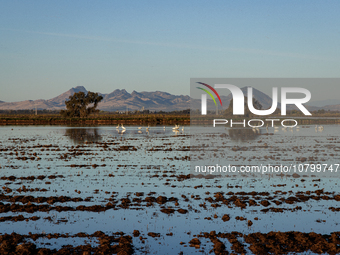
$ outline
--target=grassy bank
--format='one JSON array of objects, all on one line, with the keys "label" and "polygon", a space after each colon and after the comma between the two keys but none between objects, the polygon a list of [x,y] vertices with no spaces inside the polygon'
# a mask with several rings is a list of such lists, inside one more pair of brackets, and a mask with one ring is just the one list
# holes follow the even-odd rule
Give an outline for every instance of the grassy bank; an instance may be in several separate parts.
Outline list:
[{"label": "grassy bank", "polygon": [[64,118],[58,114],[48,114],[36,115],[22,114],[12,115],[6,114],[8,115],[0,115],[0,125],[38,125],[47,124],[51,125],[68,124],[116,124],[120,123],[125,124],[146,124],[150,123],[155,124],[190,124],[190,115],[186,114],[127,114],[103,114],[93,115],[86,118]]},{"label": "grassy bank", "polygon": [[[30,114],[0,114],[0,125],[62,125],[69,124],[100,125],[121,124],[133,124],[137,125],[142,124],[179,124],[183,125],[196,124],[203,124],[212,123],[213,118],[226,119],[233,119],[233,121],[243,121],[244,118],[247,121],[252,118],[247,117],[243,118],[238,117],[236,118],[228,117],[220,115],[218,116],[211,116],[209,117],[200,115],[193,117],[190,122],[190,114],[178,114],[170,113],[162,114],[158,113],[140,114],[119,114],[113,113],[92,115],[86,118],[63,118],[59,113],[40,114],[38,115]],[[296,119],[299,125],[322,124],[339,124],[340,120],[339,113],[335,114],[313,114],[313,116],[309,118],[301,118],[301,116],[291,116],[283,118],[282,116],[270,116],[262,119],[274,118],[277,119]]]}]

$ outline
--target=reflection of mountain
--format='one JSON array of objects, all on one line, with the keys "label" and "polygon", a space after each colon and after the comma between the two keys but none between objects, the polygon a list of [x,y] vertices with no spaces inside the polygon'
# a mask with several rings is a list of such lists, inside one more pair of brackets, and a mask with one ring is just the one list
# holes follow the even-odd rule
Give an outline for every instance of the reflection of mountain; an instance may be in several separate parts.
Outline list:
[{"label": "reflection of mountain", "polygon": [[65,130],[65,136],[66,136],[75,143],[80,144],[86,142],[96,142],[102,139],[101,135],[98,134],[98,129],[94,128],[70,128]]},{"label": "reflection of mountain", "polygon": [[229,131],[229,138],[230,136],[231,140],[245,142],[245,141],[254,140],[258,137],[258,134],[256,133],[251,129],[247,128],[242,128],[236,129],[238,128],[230,128]]}]

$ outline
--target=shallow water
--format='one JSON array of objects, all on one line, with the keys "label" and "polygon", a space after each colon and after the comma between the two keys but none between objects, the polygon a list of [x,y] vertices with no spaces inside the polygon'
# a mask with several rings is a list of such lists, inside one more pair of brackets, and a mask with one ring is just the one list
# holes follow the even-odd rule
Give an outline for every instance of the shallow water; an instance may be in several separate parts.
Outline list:
[{"label": "shallow water", "polygon": [[[339,178],[321,178],[319,176],[294,178],[290,176],[271,178],[231,178],[181,178],[190,174],[190,138],[198,133],[190,133],[189,126],[175,133],[170,126],[152,126],[147,133],[145,127],[127,126],[124,134],[114,126],[85,127],[44,126],[0,126],[0,167],[1,177],[15,176],[15,178],[0,178],[1,195],[9,196],[0,201],[4,204],[17,204],[22,206],[28,204],[21,201],[9,201],[12,196],[55,197],[65,196],[82,199],[82,201],[72,201],[32,202],[31,204],[48,206],[48,211],[9,211],[0,213],[0,217],[15,216],[21,215],[25,218],[40,217],[38,220],[16,221],[5,220],[0,223],[1,234],[15,232],[20,234],[37,233],[66,233],[73,235],[82,232],[91,234],[99,230],[105,233],[122,232],[132,236],[133,230],[139,230],[142,236],[146,238],[144,243],[137,237],[132,238],[136,254],[145,252],[175,254],[182,251],[186,254],[201,251],[207,254],[212,248],[213,243],[203,239],[200,249],[189,247],[188,242],[194,237],[202,232],[214,231],[223,233],[235,231],[245,234],[258,232],[265,233],[272,231],[296,231],[329,234],[340,230],[338,212],[328,209],[340,207],[340,201],[333,198],[339,194]],[[338,147],[339,137],[335,135],[339,125],[325,126],[323,132],[315,132],[314,126],[302,126],[299,131],[269,130],[273,135],[264,135],[267,131],[262,128],[256,136],[249,139],[232,138],[233,134],[227,130],[228,137],[226,149],[231,157],[237,156],[236,160],[242,162],[255,155],[259,162],[263,159],[263,150],[256,149],[235,154],[229,149],[235,146],[248,146],[267,143],[277,155],[277,148],[283,148],[278,143],[283,140],[287,150],[279,159],[296,157],[296,150],[287,149],[299,145],[297,137],[305,139],[310,146],[304,150],[300,148],[300,153],[305,156],[309,148],[321,150],[328,149],[333,151],[334,156],[330,156],[330,152],[324,151],[326,160],[339,159]],[[83,244],[85,240],[96,246],[96,241],[88,238],[73,237],[47,240],[41,237],[35,241],[38,247],[59,248],[67,244],[76,245]],[[226,198],[240,198],[247,206],[237,206],[231,199],[228,205],[219,202],[208,202],[218,192],[223,192]],[[98,205],[104,207],[103,211],[79,211],[79,205],[90,206]],[[290,197],[295,197],[299,194],[316,196],[305,200],[297,200],[290,204],[285,202]],[[148,204],[145,198],[163,196],[167,198],[166,202]],[[221,239],[230,252],[232,247],[228,239]],[[283,212],[263,211],[269,208],[284,208]],[[160,210],[172,207],[174,212],[167,214]],[[160,233],[160,237],[149,237],[148,232]],[[221,219],[224,214],[229,214],[230,220],[225,222]],[[262,200],[269,200],[269,205],[261,205]],[[250,206],[248,199],[253,199],[256,205]],[[115,203],[115,207],[107,208],[109,202]],[[129,203],[124,206],[123,199],[130,199]],[[246,220],[236,220],[237,216],[246,218]],[[316,190],[322,190],[321,194],[314,195]],[[249,194],[255,192],[268,192],[264,194]],[[185,213],[179,213],[178,209],[186,209]],[[248,220],[252,221],[252,226],[247,225]],[[250,252],[246,244],[245,251]],[[276,204],[275,200],[284,202]],[[327,148],[327,144],[335,145]],[[66,207],[58,210],[58,206]]]},{"label": "shallow water", "polygon": [[[208,172],[212,174],[220,174],[230,176],[244,177],[248,176],[253,177],[267,178],[276,176],[298,174],[305,177],[319,177],[338,178],[340,175],[340,138],[340,125],[327,125],[325,129],[321,126],[307,126],[305,125],[298,128],[262,128],[258,129],[244,128],[233,128],[193,126],[191,129],[191,144],[192,148],[191,155],[191,172],[197,175],[207,168],[204,166],[235,166],[233,172],[226,168],[224,172],[220,171]],[[241,171],[241,166],[258,166],[261,171],[263,166],[268,167],[258,173],[251,171]],[[271,171],[275,165],[279,171]]]}]

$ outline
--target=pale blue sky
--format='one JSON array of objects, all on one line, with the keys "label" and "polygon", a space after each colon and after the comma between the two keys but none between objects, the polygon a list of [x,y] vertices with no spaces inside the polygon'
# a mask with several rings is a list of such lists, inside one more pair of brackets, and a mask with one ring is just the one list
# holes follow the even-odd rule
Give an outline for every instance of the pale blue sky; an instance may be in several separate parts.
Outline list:
[{"label": "pale blue sky", "polygon": [[[48,99],[58,95],[75,86],[85,86],[88,90],[109,93],[118,88],[133,91],[165,91],[174,94],[190,94],[190,78],[201,77],[212,78],[223,77],[340,77],[340,1],[210,1],[50,1],[4,1],[0,2],[0,101],[19,101],[29,99]],[[320,100],[328,98],[320,89]]]}]

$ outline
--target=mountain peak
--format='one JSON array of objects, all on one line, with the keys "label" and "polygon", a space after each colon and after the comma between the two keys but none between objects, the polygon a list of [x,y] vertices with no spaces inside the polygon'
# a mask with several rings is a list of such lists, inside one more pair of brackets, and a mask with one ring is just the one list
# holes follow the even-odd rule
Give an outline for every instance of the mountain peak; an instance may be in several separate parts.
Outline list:
[{"label": "mountain peak", "polygon": [[88,92],[84,86],[78,86],[74,88],[71,88],[70,91],[74,93],[81,92],[87,93]]},{"label": "mountain peak", "polygon": [[144,96],[140,93],[134,90],[133,91],[131,94],[131,96],[136,96],[140,97]]},{"label": "mountain peak", "polygon": [[75,93],[82,92],[84,92],[86,95],[87,93],[88,92],[84,86],[79,86],[75,87],[74,89],[74,87],[67,91],[63,93],[58,96],[51,99],[47,100],[49,102],[53,102],[56,106],[61,107],[63,107],[65,103],[65,99],[66,100]]}]

